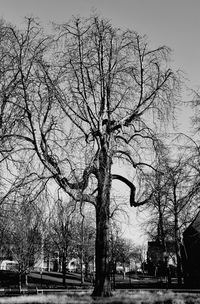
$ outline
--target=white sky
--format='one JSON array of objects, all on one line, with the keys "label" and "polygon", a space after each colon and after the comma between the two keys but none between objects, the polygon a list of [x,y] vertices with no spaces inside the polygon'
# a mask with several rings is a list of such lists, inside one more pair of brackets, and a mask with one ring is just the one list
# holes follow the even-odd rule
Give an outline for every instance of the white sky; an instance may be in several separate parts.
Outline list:
[{"label": "white sky", "polygon": [[[185,72],[188,79],[188,86],[193,89],[200,87],[200,38],[199,34],[200,26],[200,0],[0,0],[0,16],[10,22],[19,26],[23,23],[24,16],[32,16],[39,17],[42,23],[46,24],[50,21],[54,21],[58,23],[62,23],[69,20],[72,15],[89,16],[94,10],[102,16],[110,19],[113,25],[124,28],[129,28],[137,31],[141,34],[147,34],[153,46],[157,47],[164,44],[170,47],[173,51],[172,58],[174,69],[181,69]],[[128,235],[137,241],[140,237],[139,229],[133,228],[128,229]],[[182,112],[183,117],[182,121],[186,121],[187,115],[187,111]],[[184,95],[182,99],[188,99]]]},{"label": "white sky", "polygon": [[73,15],[89,16],[94,9],[101,15],[111,20],[114,25],[121,27],[133,29],[142,34],[147,34],[151,42],[156,46],[164,44],[172,48],[174,65],[178,68],[183,69],[186,73],[191,82],[191,86],[195,87],[199,86],[200,72],[199,66],[200,58],[200,40],[199,36],[200,22],[200,0],[0,0],[0,16],[11,22],[19,25],[23,21],[23,17],[32,15],[39,18],[46,24],[50,21],[55,21],[59,23],[67,21]]}]

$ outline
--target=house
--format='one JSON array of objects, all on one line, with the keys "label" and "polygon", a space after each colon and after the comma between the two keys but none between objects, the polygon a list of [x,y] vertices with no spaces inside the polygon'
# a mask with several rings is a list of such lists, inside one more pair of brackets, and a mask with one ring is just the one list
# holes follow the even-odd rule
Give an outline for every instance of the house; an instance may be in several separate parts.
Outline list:
[{"label": "house", "polygon": [[147,270],[149,275],[158,276],[159,276],[159,274],[164,272],[165,274],[167,271],[167,267],[170,267],[170,271],[172,276],[174,276],[174,269],[176,265],[175,252],[175,246],[174,241],[166,241],[165,246],[165,251],[160,241],[158,239],[155,241],[150,241],[148,242],[147,255]]},{"label": "house", "polygon": [[0,264],[0,270],[4,270],[17,271],[19,270],[19,265],[17,261],[7,260],[3,260]]},{"label": "house", "polygon": [[192,222],[186,229],[183,234],[183,248],[181,253],[182,257],[182,263],[185,282],[188,287],[190,287],[199,288],[200,286],[200,210]]}]

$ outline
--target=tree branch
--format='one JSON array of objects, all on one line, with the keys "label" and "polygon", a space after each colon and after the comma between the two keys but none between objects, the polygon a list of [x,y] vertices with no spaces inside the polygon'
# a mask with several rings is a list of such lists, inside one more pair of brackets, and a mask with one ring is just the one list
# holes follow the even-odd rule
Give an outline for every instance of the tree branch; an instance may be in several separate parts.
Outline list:
[{"label": "tree branch", "polygon": [[131,208],[132,207],[136,207],[146,204],[150,199],[152,195],[152,192],[149,197],[143,201],[139,202],[136,202],[135,197],[136,188],[134,184],[124,177],[120,175],[114,174],[112,175],[112,179],[117,179],[121,181],[127,185],[130,189],[130,200],[129,200]]}]

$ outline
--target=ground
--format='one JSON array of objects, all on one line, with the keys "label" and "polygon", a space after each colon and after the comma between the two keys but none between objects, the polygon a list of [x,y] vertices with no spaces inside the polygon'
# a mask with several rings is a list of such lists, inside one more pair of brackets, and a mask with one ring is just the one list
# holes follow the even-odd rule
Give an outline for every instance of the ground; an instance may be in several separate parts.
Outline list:
[{"label": "ground", "polygon": [[[187,292],[181,292],[177,287],[176,281],[172,279],[172,285],[168,286],[166,282],[151,277],[134,275],[132,274],[124,279],[122,274],[115,275],[115,289],[111,298],[92,298],[91,296],[93,288],[92,279],[84,282],[85,283],[81,285],[80,274],[76,273],[67,273],[66,278],[66,284],[65,289],[62,285],[62,273],[44,272],[33,272],[29,274],[28,281],[28,286],[22,285],[22,288],[19,288],[18,281],[19,277],[17,273],[15,273],[0,271],[0,303],[12,304],[16,303],[32,303],[36,304],[43,303],[48,304],[52,303],[57,304],[123,304],[189,304],[200,304],[200,291]],[[173,291],[169,289],[173,287]]]},{"label": "ground", "polygon": [[168,291],[159,291],[155,292],[143,291],[127,291],[120,291],[114,292],[113,297],[104,299],[100,298],[93,299],[86,291],[84,294],[80,292],[70,296],[68,295],[44,295],[28,296],[24,296],[8,298],[0,298],[0,303],[10,304],[19,303],[30,303],[35,304],[44,303],[48,304],[52,303],[57,304],[115,304],[157,304],[161,303],[166,304],[200,304],[200,295],[193,293],[175,293]]}]

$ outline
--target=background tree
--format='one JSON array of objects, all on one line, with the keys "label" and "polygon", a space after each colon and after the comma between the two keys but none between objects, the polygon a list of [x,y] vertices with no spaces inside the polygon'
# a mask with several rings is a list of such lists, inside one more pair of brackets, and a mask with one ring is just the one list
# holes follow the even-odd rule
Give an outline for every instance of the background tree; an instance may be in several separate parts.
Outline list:
[{"label": "background tree", "polygon": [[195,181],[194,184],[191,184],[191,178],[193,182],[193,172],[192,168],[188,168],[188,162],[181,162],[180,158],[173,167],[169,165],[168,169],[170,188],[168,199],[169,200],[169,204],[168,208],[172,216],[171,223],[172,221],[172,230],[174,235],[175,249],[176,255],[177,269],[178,283],[181,284],[181,257],[180,253],[181,233],[188,224],[189,220],[191,221],[192,215],[193,210],[193,218],[197,211],[197,206],[194,200],[195,195],[198,191],[198,181]]},{"label": "background tree", "polygon": [[167,242],[174,241],[176,260],[178,281],[181,285],[181,257],[180,252],[181,236],[184,230],[195,216],[197,212],[198,205],[197,201],[199,180],[194,178],[195,171],[191,163],[191,155],[189,158],[186,154],[177,156],[175,160],[167,158],[163,158],[156,171],[153,175],[152,184],[156,191],[149,202],[149,205],[151,216],[148,221],[148,227],[152,227],[152,232],[151,236],[158,241],[162,247],[163,253],[169,251],[167,247]]},{"label": "background tree", "polygon": [[72,250],[72,245],[74,230],[78,228],[75,223],[75,219],[76,215],[74,206],[69,203],[67,204],[64,200],[58,199],[53,207],[49,223],[49,233],[50,240],[53,244],[54,252],[58,252],[58,256],[61,261],[61,265],[63,276],[63,285],[66,286],[66,272],[67,262],[71,257],[70,253]]},{"label": "background tree", "polygon": [[[138,264],[140,264],[139,268],[140,267],[142,266],[143,259],[141,247],[136,245],[130,240],[126,238],[121,235],[120,234],[118,229],[116,229],[112,232],[110,243],[111,241],[111,257],[110,259],[114,276],[117,271],[117,266],[119,266],[123,267],[123,278],[125,278],[126,269],[137,271]],[[115,283],[115,278],[114,281]]]},{"label": "background tree", "polygon": [[[74,234],[73,240],[74,246],[74,252],[76,252],[75,256],[77,256],[80,262],[81,270],[81,278],[82,284],[84,281],[84,275],[87,279],[89,275],[89,273],[93,273],[94,269],[95,254],[95,234],[96,230],[95,227],[94,212],[91,212],[90,208],[86,206],[81,206],[80,216],[77,218],[76,225],[76,230]],[[84,270],[83,268],[84,265]]]},{"label": "background tree", "polygon": [[[21,286],[21,278],[24,274],[27,280],[27,274],[32,270],[34,266],[41,258],[42,235],[43,211],[43,207],[41,201],[31,201],[31,194],[26,188],[26,193],[20,193],[13,195],[13,202],[10,206],[11,208],[8,213],[9,217],[9,226],[7,230],[7,243],[9,240],[9,250],[11,255],[11,259],[18,262],[19,268],[19,283]],[[40,196],[40,200],[43,198]]]}]

